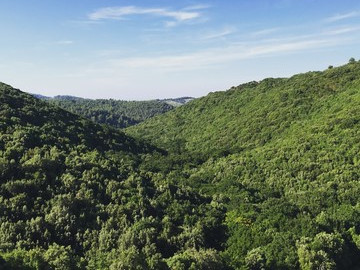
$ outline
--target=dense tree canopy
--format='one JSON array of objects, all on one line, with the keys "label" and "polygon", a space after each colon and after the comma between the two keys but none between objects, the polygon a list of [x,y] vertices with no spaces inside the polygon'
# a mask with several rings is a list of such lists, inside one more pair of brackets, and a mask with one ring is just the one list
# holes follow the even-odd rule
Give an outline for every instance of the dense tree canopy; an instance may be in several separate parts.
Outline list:
[{"label": "dense tree canopy", "polygon": [[359,164],[360,140],[360,62],[351,61],[347,65],[320,72],[310,72],[283,79],[266,79],[260,82],[247,83],[223,92],[212,93],[164,115],[155,118],[127,130],[128,134],[147,140],[174,153],[172,159],[184,165],[175,167],[168,157],[154,164],[155,168],[165,171],[170,167],[182,174],[184,182],[203,193],[228,197],[226,222],[229,232],[225,257],[233,268],[240,269],[354,269],[359,268],[360,200],[360,168]]},{"label": "dense tree canopy", "polygon": [[[183,268],[194,264],[199,270],[212,262],[223,267],[223,259],[220,255],[225,237],[225,209],[223,204],[214,204],[212,197],[202,195],[180,182],[175,175],[166,175],[141,169],[142,159],[149,159],[153,156],[164,156],[165,152],[132,138],[117,130],[100,126],[61,109],[47,104],[7,85],[0,83],[0,269],[170,269],[175,265]],[[218,241],[212,241],[215,235],[223,237]]]},{"label": "dense tree canopy", "polygon": [[89,119],[100,124],[105,124],[117,128],[123,128],[137,124],[145,120],[173,109],[175,107],[167,103],[158,100],[144,101],[130,101],[98,99],[96,100],[86,99],[64,96],[58,96],[51,99],[44,99],[49,103],[60,107],[64,109]]},{"label": "dense tree canopy", "polygon": [[0,269],[249,269],[359,269],[360,248],[360,63],[352,59],[347,65],[330,68],[322,72],[311,72],[281,79],[267,79],[238,86],[223,92],[216,92],[125,130],[125,134],[118,130],[97,124],[27,95],[4,84],[0,86]]}]

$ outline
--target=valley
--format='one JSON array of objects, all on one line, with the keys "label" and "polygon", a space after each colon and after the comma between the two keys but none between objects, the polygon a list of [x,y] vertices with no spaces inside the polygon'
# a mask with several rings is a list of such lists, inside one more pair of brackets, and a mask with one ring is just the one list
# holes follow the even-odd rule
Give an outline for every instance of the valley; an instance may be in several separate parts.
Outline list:
[{"label": "valley", "polygon": [[[344,65],[321,71],[298,74],[288,78],[272,78],[246,83],[225,91],[215,92],[172,109],[154,101],[150,117],[144,116],[140,123],[131,126],[119,124],[118,117],[123,114],[115,101],[104,100],[101,104],[87,99],[79,103],[72,100],[50,101],[36,98],[4,84],[0,84],[0,265],[3,269],[358,269],[360,247],[359,160],[360,138],[360,63],[356,60]],[[139,112],[146,104],[138,103],[133,107],[126,107],[128,112]],[[102,111],[103,121],[92,117],[93,110],[101,111],[103,106],[109,109]]]}]

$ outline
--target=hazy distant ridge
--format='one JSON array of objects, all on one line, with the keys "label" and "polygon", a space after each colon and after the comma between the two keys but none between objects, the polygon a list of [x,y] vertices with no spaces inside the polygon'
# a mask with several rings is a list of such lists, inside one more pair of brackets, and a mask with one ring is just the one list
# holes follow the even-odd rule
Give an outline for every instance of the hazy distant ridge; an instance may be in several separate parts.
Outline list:
[{"label": "hazy distant ridge", "polygon": [[184,97],[143,101],[129,101],[109,99],[90,99],[67,95],[58,95],[53,97],[49,97],[37,94],[31,94],[36,98],[44,100],[52,104],[60,107],[64,109],[82,116],[91,120],[97,123],[110,125],[116,128],[125,128],[139,123],[154,116],[164,113],[182,105],[194,99],[191,97]]}]

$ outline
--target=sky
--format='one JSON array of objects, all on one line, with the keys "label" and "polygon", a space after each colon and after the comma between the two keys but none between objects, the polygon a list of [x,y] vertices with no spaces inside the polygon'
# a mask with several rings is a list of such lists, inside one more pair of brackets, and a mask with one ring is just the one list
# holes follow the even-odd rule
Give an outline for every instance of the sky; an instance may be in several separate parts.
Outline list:
[{"label": "sky", "polygon": [[214,91],[225,90],[245,82],[272,77],[286,77],[302,72],[325,69],[330,65],[343,65],[352,57],[360,59],[360,0],[184,0],[180,1],[158,0],[56,0],[0,0],[0,80],[24,91],[48,96],[61,95],[71,95],[90,98],[109,98],[127,100],[141,100],[187,96],[198,97]]}]

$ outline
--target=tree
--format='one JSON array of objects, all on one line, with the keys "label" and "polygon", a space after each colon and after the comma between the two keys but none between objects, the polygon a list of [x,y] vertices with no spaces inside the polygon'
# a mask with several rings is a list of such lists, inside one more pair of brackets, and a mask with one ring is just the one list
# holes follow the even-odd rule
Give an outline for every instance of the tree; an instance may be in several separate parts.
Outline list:
[{"label": "tree", "polygon": [[303,238],[297,243],[298,249],[298,253],[301,269],[306,270],[313,270],[318,269],[331,270],[337,268],[337,263],[344,259],[342,255],[343,253],[343,249],[344,241],[341,236],[337,234],[321,232],[312,239],[308,238]]},{"label": "tree", "polygon": [[263,251],[262,251],[260,247],[258,248],[257,248],[250,250],[245,258],[245,263],[248,268],[248,269],[255,270],[264,270],[265,268],[265,262],[266,264],[265,255]]},{"label": "tree", "polygon": [[72,252],[70,246],[64,247],[54,243],[49,246],[44,255],[44,260],[53,268],[59,270],[68,270],[75,269],[76,266],[75,263],[74,257]]}]

